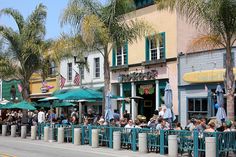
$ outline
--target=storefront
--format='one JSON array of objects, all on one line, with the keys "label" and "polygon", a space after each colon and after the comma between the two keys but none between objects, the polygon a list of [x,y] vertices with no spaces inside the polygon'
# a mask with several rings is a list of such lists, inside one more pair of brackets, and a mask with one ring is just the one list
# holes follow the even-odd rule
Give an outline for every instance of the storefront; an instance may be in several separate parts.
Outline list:
[{"label": "storefront", "polygon": [[55,75],[55,77],[47,78],[43,83],[41,76],[39,74],[35,73],[34,73],[31,78],[30,81],[30,100],[33,102],[37,102],[37,100],[51,96],[53,92],[57,89],[57,79]]},{"label": "storefront", "polygon": [[[188,120],[192,118],[207,118],[214,117],[217,111],[216,92],[216,88],[219,83],[224,91],[224,82],[225,68],[224,70],[225,64],[225,49],[220,49],[218,50],[212,51],[198,52],[186,55],[179,55],[179,74],[178,72],[179,79],[179,87],[178,85],[179,91],[179,105],[180,119],[182,126],[185,126]],[[226,96],[225,101],[224,107],[227,113]],[[234,74],[236,77],[236,70],[234,67]],[[234,64],[236,59],[234,57]]]},{"label": "storefront", "polygon": [[[119,95],[124,98],[129,97],[133,97],[138,96],[144,98],[136,100],[132,98],[130,102],[127,102],[119,103],[113,102],[113,109],[120,109],[121,113],[125,110],[132,114],[132,119],[135,119],[137,115],[143,115],[149,120],[153,115],[154,111],[159,109],[160,107],[164,105],[164,91],[167,81],[174,86],[174,77],[170,77],[168,73],[168,67],[164,63],[163,66],[149,66],[148,68],[144,66],[135,67],[131,67],[128,69],[118,69],[112,70],[112,91],[114,95]],[[177,97],[176,93],[174,91],[174,97]],[[171,65],[168,66],[171,67]]]}]

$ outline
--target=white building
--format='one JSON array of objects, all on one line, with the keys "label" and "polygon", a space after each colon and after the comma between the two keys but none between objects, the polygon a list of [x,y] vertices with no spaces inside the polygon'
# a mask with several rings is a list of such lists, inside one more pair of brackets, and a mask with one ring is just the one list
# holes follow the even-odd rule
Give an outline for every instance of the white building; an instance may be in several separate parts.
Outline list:
[{"label": "white building", "polygon": [[[84,61],[87,62],[88,68],[84,67],[79,68],[79,59],[74,57],[75,58],[70,58],[62,60],[60,64],[60,69],[59,73],[66,79],[65,85],[64,85],[63,89],[76,88],[80,88],[74,84],[74,79],[76,75],[76,72],[80,74],[80,76],[81,86],[84,87],[97,90],[102,91],[102,90],[104,86],[104,71],[103,69],[104,59],[101,53],[97,51],[92,51],[87,53],[86,52],[85,56]],[[88,108],[92,108],[97,112],[101,113],[102,111],[102,102],[85,102],[83,106],[83,111],[87,111]]]}]

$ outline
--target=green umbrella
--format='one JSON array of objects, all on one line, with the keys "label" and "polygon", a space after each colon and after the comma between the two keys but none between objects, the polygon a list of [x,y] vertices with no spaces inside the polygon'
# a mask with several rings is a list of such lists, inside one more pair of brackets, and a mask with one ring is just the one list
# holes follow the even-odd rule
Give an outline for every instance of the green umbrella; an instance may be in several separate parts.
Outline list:
[{"label": "green umbrella", "polygon": [[10,109],[13,104],[13,103],[10,102],[5,105],[0,104],[2,105],[0,105],[0,109]]},{"label": "green umbrella", "polygon": [[36,109],[32,104],[32,103],[25,101],[21,101],[21,102],[14,104],[13,104],[7,108],[10,109],[17,109],[32,110],[36,110]]},{"label": "green umbrella", "polygon": [[36,103],[35,102],[34,107],[41,107],[46,108],[50,108],[50,103],[48,102],[42,102],[40,103]]},{"label": "green umbrella", "polygon": [[53,105],[53,107],[56,107],[54,108],[59,107],[66,107],[75,106],[75,104],[68,102],[54,102]]}]

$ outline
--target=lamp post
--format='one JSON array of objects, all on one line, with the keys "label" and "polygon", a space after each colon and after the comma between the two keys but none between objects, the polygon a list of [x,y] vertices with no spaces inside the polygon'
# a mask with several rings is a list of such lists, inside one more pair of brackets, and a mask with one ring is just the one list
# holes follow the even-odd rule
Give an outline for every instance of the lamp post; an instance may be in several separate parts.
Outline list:
[{"label": "lamp post", "polygon": [[[79,74],[80,80],[80,88],[82,88],[82,80],[81,73],[82,75],[81,68],[84,68],[84,66],[86,63],[86,59],[84,60],[77,60],[77,58],[78,57],[74,56],[74,63],[77,64],[78,64],[79,72],[80,76]],[[80,101],[78,102],[79,104],[79,123],[83,122],[82,121],[82,102],[84,101]]]}]

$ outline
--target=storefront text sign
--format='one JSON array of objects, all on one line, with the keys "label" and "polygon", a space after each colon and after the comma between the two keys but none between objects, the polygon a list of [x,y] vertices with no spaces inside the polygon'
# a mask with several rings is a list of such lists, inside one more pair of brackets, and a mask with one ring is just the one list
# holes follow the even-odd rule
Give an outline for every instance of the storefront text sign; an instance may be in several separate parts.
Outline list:
[{"label": "storefront text sign", "polygon": [[145,73],[139,72],[135,72],[128,74],[123,74],[119,76],[121,80],[121,82],[127,82],[138,81],[151,80],[155,80],[158,76],[158,71],[156,70],[150,70],[152,71],[144,72]]}]

